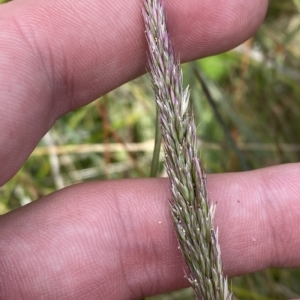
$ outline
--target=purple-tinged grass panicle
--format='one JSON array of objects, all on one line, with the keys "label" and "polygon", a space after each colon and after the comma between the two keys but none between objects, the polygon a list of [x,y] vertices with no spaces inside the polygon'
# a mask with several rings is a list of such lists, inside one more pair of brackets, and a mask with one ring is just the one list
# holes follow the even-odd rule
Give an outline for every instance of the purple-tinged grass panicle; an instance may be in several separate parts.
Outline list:
[{"label": "purple-tinged grass panicle", "polygon": [[164,147],[166,162],[166,167],[170,182],[173,198],[170,203],[171,210],[180,246],[190,272],[188,278],[194,290],[197,299],[210,300],[230,300],[232,296],[228,289],[227,280],[223,273],[220,249],[218,241],[218,230],[214,230],[213,223],[214,213],[216,206],[209,204],[206,187],[206,176],[201,167],[200,161],[197,155],[196,130],[193,116],[190,112],[189,101],[189,89],[183,89],[183,82],[180,64],[174,57],[174,53],[167,30],[164,9],[161,0],[145,0],[143,14],[146,27],[146,36],[149,48],[149,65],[156,102],[158,108],[162,134],[164,141]]}]

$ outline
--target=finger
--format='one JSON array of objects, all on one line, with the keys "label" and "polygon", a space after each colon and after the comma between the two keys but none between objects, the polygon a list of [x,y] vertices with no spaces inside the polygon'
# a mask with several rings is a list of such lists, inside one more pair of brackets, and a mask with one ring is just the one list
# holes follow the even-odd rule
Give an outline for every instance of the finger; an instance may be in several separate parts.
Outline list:
[{"label": "finger", "polygon": [[[187,286],[187,282],[184,278],[184,265],[181,254],[178,249],[167,201],[171,197],[166,179],[129,180],[88,183],[67,188],[4,216],[0,220],[0,272],[0,280],[3,299],[16,299],[21,298],[40,299],[42,295],[47,295],[45,299],[87,299],[98,299],[100,294],[103,299],[137,299],[143,296],[157,294]],[[299,164],[281,166],[244,173],[213,175],[208,177],[208,191],[212,202],[217,203],[215,225],[219,228],[221,252],[224,264],[225,273],[230,276],[253,272],[272,266],[296,267],[300,265],[299,249],[300,239],[298,234],[300,205],[299,196],[300,189],[298,184],[300,173]]]},{"label": "finger", "polygon": [[[51,1],[32,0],[28,1],[14,1],[0,6],[0,71],[1,106],[0,115],[0,144],[5,146],[0,148],[0,163],[2,170],[0,177],[0,185],[10,178],[20,167],[41,138],[53,124],[58,117],[67,112],[85,104],[145,72],[146,66],[146,43],[141,12],[142,4],[140,0],[123,1],[119,0],[109,1],[79,1],[55,0]],[[165,1],[171,35],[177,53],[185,61],[226,50],[237,45],[254,33],[262,21],[266,10],[267,0],[246,1],[234,0],[229,1],[211,0],[200,1],[196,0],[174,1]]]}]

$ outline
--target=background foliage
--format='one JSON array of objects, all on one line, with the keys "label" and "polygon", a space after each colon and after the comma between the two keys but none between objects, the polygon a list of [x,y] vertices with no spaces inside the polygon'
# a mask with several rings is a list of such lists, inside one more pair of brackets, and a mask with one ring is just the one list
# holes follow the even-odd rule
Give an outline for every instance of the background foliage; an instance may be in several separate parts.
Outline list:
[{"label": "background foliage", "polygon": [[[279,1],[271,0],[269,11],[264,24],[256,35],[239,47],[227,53],[204,59],[184,65],[184,80],[190,85],[195,114],[199,124],[199,139],[201,146],[201,155],[207,172],[225,172],[259,168],[283,163],[300,161],[300,107],[299,103],[300,81],[300,34],[300,0]],[[155,107],[149,79],[147,75],[128,83],[90,104],[61,118],[42,140],[23,167],[14,178],[0,189],[0,213],[4,213],[32,201],[57,189],[76,183],[92,180],[144,177],[149,176],[154,137]],[[234,278],[231,283],[235,296],[240,299],[258,299],[265,300],[295,298],[300,297],[300,270],[272,269],[250,275]],[[179,292],[148,298],[153,300],[174,299],[192,299],[192,292],[188,289]],[[161,175],[164,175],[162,155],[161,168]],[[204,93],[203,84],[208,91]]]}]

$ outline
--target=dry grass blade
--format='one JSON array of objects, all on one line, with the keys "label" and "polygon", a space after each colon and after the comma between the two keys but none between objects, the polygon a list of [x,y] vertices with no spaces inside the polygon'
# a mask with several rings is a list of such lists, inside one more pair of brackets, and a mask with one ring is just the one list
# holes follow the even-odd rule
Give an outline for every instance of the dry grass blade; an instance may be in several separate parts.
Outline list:
[{"label": "dry grass blade", "polygon": [[210,206],[207,199],[206,184],[206,177],[202,169],[197,155],[196,132],[193,116],[189,115],[189,89],[183,90],[182,75],[179,62],[176,62],[167,31],[163,5],[160,0],[146,0],[143,13],[146,26],[146,35],[149,47],[149,65],[151,73],[153,87],[159,112],[166,159],[166,167],[170,181],[173,197],[171,204],[171,209],[181,249],[190,270],[189,280],[195,292],[197,299],[215,300],[213,299],[232,299],[227,287],[227,280],[223,273],[217,232],[213,229],[213,220],[215,205]]}]

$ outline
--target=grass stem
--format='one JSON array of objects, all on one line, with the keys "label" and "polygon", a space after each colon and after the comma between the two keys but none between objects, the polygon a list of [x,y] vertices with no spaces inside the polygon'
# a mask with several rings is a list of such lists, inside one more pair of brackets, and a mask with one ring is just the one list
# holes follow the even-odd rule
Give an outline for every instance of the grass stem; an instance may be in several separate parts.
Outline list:
[{"label": "grass stem", "polygon": [[161,145],[162,140],[162,136],[160,126],[159,111],[157,107],[156,114],[156,118],[155,137],[155,142],[152,160],[151,166],[150,177],[157,177],[157,176],[159,169],[159,161]]}]

